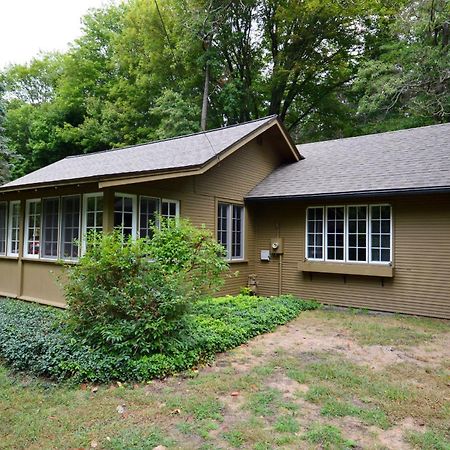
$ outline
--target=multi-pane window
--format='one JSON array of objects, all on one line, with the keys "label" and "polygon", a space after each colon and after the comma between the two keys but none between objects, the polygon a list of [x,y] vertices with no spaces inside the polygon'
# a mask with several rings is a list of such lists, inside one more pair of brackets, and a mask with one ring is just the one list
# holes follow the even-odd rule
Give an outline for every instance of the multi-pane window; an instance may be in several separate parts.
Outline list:
[{"label": "multi-pane window", "polygon": [[174,219],[178,217],[179,215],[179,202],[175,200],[172,200],[162,199],[161,206],[161,216],[164,218],[170,219]]},{"label": "multi-pane window", "polygon": [[42,200],[42,236],[41,257],[45,258],[54,259],[58,259],[58,248],[59,226],[59,198],[46,198]]},{"label": "multi-pane window", "polygon": [[158,198],[145,197],[141,196],[140,199],[139,224],[139,237],[143,238],[145,237],[152,238],[152,231],[151,227],[155,225],[160,208],[160,202]]},{"label": "multi-pane window", "polygon": [[120,229],[124,237],[135,236],[136,224],[136,204],[136,197],[131,195],[120,194],[116,194],[114,202],[114,227]]},{"label": "multi-pane window", "polygon": [[5,202],[0,202],[0,255],[6,255],[7,235],[7,203]]},{"label": "multi-pane window", "polygon": [[79,254],[79,248],[78,241],[80,237],[80,196],[69,196],[67,197],[62,197],[61,230],[61,259],[72,260],[78,258]]},{"label": "multi-pane window", "polygon": [[306,247],[307,251],[307,259],[323,259],[323,238],[324,230],[324,207],[312,207],[307,209],[307,243]]},{"label": "multi-pane window", "polygon": [[327,260],[344,261],[344,250],[345,228],[345,207],[327,207],[326,212],[327,210],[327,249],[326,256]]},{"label": "multi-pane window", "polygon": [[349,261],[363,262],[367,262],[367,206],[348,206],[347,220],[348,236],[348,252],[347,257]]},{"label": "multi-pane window", "polygon": [[371,241],[371,256],[370,258],[371,262],[387,262],[391,261],[391,207],[388,205],[376,205],[370,207],[370,219]]},{"label": "multi-pane window", "polygon": [[41,221],[41,201],[39,200],[28,200],[26,203],[25,226],[24,251],[24,255],[27,257],[38,258],[40,253]]},{"label": "multi-pane window", "polygon": [[18,256],[19,252],[19,239],[20,217],[20,201],[15,201],[9,203],[9,221],[8,225],[9,230],[8,239],[8,247],[7,251],[8,255],[13,256]]},{"label": "multi-pane window", "polygon": [[[326,207],[326,217],[324,217],[324,207],[313,207],[307,208],[306,217],[306,257],[310,260],[319,260],[355,262],[388,263],[392,262],[392,217],[391,206],[387,205],[351,205],[346,207],[340,206]],[[326,236],[325,243],[322,236]]]},{"label": "multi-pane window", "polygon": [[244,255],[244,207],[240,205],[224,203],[218,203],[217,226],[217,239],[224,247],[226,251],[226,258],[232,260],[238,260],[243,259]]},{"label": "multi-pane window", "polygon": [[90,232],[102,232],[103,228],[103,195],[100,193],[96,194],[84,194],[83,217],[83,236]]}]

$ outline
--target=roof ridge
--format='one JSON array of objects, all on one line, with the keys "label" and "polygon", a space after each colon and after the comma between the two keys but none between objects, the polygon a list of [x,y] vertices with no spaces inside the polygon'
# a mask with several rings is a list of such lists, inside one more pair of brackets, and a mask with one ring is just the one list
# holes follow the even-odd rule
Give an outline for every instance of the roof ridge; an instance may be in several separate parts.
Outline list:
[{"label": "roof ridge", "polygon": [[306,143],[301,144],[297,144],[297,148],[300,148],[309,145],[337,142],[338,141],[343,141],[374,136],[386,135],[399,134],[405,132],[410,132],[411,130],[422,129],[445,126],[450,126],[450,122],[445,122],[447,123],[434,124],[422,126],[413,127],[394,130],[383,132],[378,132],[354,136],[324,140]]},{"label": "roof ridge", "polygon": [[278,116],[274,114],[265,117],[244,122],[238,123],[231,125],[193,133],[177,136],[170,138],[161,139],[153,141],[145,142],[137,144],[129,145],[123,147],[101,150],[94,152],[89,152],[81,154],[67,156],[64,159],[76,158],[85,156],[117,151],[122,150],[139,147],[146,145],[150,145],[157,144],[163,142],[174,141],[180,139],[196,136],[203,135],[213,132],[228,129],[234,128],[240,126],[246,125],[260,121],[272,119]]}]

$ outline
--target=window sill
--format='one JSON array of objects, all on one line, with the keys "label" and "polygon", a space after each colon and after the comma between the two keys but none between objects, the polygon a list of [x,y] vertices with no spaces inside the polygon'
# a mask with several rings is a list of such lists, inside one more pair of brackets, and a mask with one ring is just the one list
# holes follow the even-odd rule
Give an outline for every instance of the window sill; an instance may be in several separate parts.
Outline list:
[{"label": "window sill", "polygon": [[28,262],[44,263],[47,264],[60,265],[60,266],[68,264],[68,265],[72,264],[76,264],[78,261],[69,260],[53,259],[39,258],[23,257],[22,260]]},{"label": "window sill", "polygon": [[18,256],[6,255],[0,255],[0,259],[11,260],[18,260]]},{"label": "window sill", "polygon": [[327,273],[331,273],[347,275],[358,275],[391,278],[394,276],[394,269],[392,265],[384,264],[354,263],[340,263],[316,261],[303,261],[298,264],[298,269],[304,272]]},{"label": "window sill", "polygon": [[225,261],[229,264],[241,264],[248,263],[248,260],[244,259],[238,259],[240,260],[233,259],[235,260],[227,260]]}]

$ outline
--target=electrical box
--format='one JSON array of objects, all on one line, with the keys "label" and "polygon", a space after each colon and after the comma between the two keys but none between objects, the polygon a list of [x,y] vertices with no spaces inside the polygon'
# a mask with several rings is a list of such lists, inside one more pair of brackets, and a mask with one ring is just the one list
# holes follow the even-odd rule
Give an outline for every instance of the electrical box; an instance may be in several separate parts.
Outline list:
[{"label": "electrical box", "polygon": [[283,238],[272,238],[271,241],[271,253],[274,254],[283,254],[284,250],[283,249]]},{"label": "electrical box", "polygon": [[261,250],[260,257],[261,261],[270,261],[270,250]]}]

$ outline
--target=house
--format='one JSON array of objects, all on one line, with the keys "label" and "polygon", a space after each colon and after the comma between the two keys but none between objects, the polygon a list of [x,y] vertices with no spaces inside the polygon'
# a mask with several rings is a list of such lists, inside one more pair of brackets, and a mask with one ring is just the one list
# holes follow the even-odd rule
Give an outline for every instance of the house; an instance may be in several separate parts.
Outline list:
[{"label": "house", "polygon": [[446,124],[296,146],[277,117],[272,116],[243,124],[141,145],[66,158],[0,187],[0,295],[64,307],[63,295],[56,280],[62,271],[58,261],[76,262],[82,250],[74,242],[90,230],[109,231],[118,226],[125,235],[148,236],[148,222],[156,212],[166,217],[187,217],[196,225],[206,224],[225,247],[232,270],[240,272],[238,276],[227,279],[224,292],[235,293],[251,279],[256,279],[258,292],[262,295],[289,293],[330,304],[446,318],[450,318],[450,124]]}]

